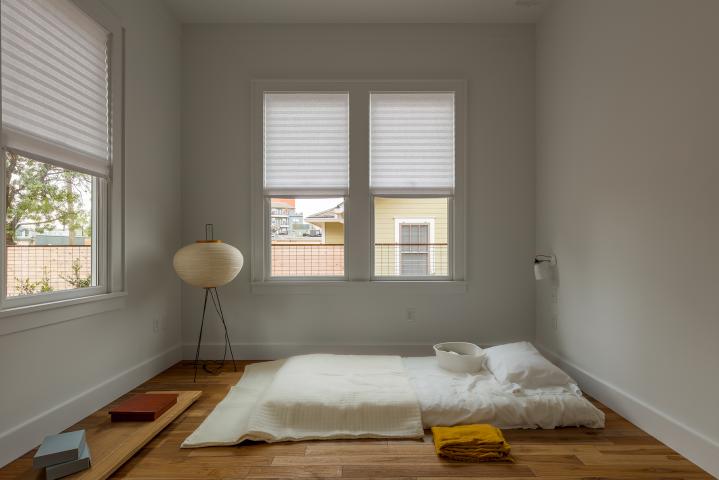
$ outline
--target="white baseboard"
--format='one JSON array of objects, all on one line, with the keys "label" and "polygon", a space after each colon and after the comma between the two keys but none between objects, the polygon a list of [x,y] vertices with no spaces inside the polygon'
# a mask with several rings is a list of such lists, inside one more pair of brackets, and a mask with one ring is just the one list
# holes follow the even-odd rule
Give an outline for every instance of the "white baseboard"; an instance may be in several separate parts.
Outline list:
[{"label": "white baseboard", "polygon": [[601,379],[552,351],[537,344],[537,348],[541,350],[547,357],[556,363],[578,382],[583,391],[595,398],[637,426],[675,450],[712,475],[719,478],[719,443],[703,434],[681,423],[672,417],[610,383]]},{"label": "white baseboard", "polygon": [[[389,344],[385,345],[327,344],[316,344],[312,345],[304,344],[274,343],[262,344],[232,344],[232,349],[236,359],[251,360],[270,360],[303,354],[318,353],[351,354],[382,355],[386,354],[408,356],[427,356],[434,355],[432,344]],[[205,359],[222,359],[225,344],[220,343],[210,344],[202,343],[200,358]],[[183,349],[183,359],[195,360],[196,344],[184,344]],[[229,350],[227,355],[229,359]]]},{"label": "white baseboard", "polygon": [[19,424],[12,428],[0,433],[0,467],[21,456],[41,443],[42,439],[47,435],[60,432],[80,420],[181,360],[181,346],[177,345],[116,375]]},{"label": "white baseboard", "polygon": [[[434,356],[433,344],[306,344],[272,343],[263,344],[255,343],[240,343],[231,345],[236,360],[272,360],[297,355],[317,353],[372,355],[428,356]],[[221,359],[223,355],[224,344],[220,343],[207,344],[203,342],[199,358],[206,359]],[[195,360],[196,344],[183,344],[183,360]],[[484,348],[491,346],[490,344],[478,344]],[[229,359],[229,350],[227,355]]]}]

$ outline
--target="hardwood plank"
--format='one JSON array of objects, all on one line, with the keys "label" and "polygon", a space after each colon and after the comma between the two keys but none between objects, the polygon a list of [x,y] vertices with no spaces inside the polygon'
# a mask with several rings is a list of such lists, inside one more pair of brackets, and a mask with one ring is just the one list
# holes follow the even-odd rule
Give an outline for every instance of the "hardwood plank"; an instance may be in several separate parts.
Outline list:
[{"label": "hardwood plank", "polygon": [[303,443],[300,442],[291,444],[265,444],[247,445],[231,447],[221,447],[186,449],[189,457],[209,457],[262,456],[293,455],[300,455],[304,456],[307,448]]},{"label": "hardwood plank", "polygon": [[[439,457],[433,454],[429,455],[367,455],[355,454],[357,455],[333,456],[275,456],[272,465],[338,465],[342,466],[351,465],[407,465],[466,464]],[[513,455],[515,462],[522,464],[547,463],[566,463],[581,464],[580,460],[574,455]]]},{"label": "hardwood plank", "polygon": [[[531,476],[513,477],[477,477],[480,478],[490,479],[495,478],[500,478],[503,480],[536,480],[537,478],[532,474]],[[459,477],[435,477],[421,476],[419,477],[415,477],[419,480],[455,480]],[[383,480],[387,480],[385,477]]]},{"label": "hardwood plank", "polygon": [[413,476],[417,477],[424,476],[465,477],[491,478],[516,477],[535,477],[532,471],[528,466],[508,463],[487,463],[483,464],[477,463],[455,463],[451,464],[427,465],[390,465],[368,466],[342,466],[342,478],[381,478],[399,476]]},{"label": "hardwood plank", "polygon": [[614,445],[616,446],[595,446],[596,451],[603,454],[620,455],[677,455],[677,452],[662,444],[660,445],[640,445],[635,447],[622,445],[622,446]]},{"label": "hardwood plank", "polygon": [[339,455],[352,455],[356,454],[365,455],[435,455],[435,445],[422,443],[414,444],[406,444],[362,445],[355,445],[337,444],[327,445],[320,443],[306,446],[306,455],[334,456]]},{"label": "hardwood plank", "polygon": [[280,466],[252,467],[245,478],[275,478],[279,477],[294,478],[302,477],[319,478],[334,478],[342,476],[342,468],[338,466],[315,465],[313,466]]},{"label": "hardwood plank", "polygon": [[387,464],[398,465],[406,465],[429,464],[450,463],[446,460],[442,459],[435,455],[411,455],[407,456],[395,455],[360,455],[332,456],[275,456],[272,465],[376,465],[383,465]]},{"label": "hardwood plank", "polygon": [[663,466],[667,465],[687,467],[695,467],[692,463],[680,456],[676,455],[626,455],[600,454],[578,454],[577,456],[584,465],[637,465],[635,466],[646,465]]},{"label": "hardwood plank", "polygon": [[521,454],[512,454],[512,458],[517,464],[530,465],[541,463],[562,464],[574,464],[581,465],[582,463],[576,455],[566,454],[549,454],[539,455],[531,454],[527,455]]},{"label": "hardwood plank", "polygon": [[669,466],[647,465],[638,466],[634,465],[577,465],[555,464],[537,464],[530,467],[537,477],[546,478],[577,478],[590,477],[613,478],[654,479],[667,479],[680,478],[684,479],[707,478],[713,478],[694,466]]},{"label": "hardwood plank", "polygon": [[599,453],[596,446],[588,444],[555,444],[511,444],[511,454],[515,456],[528,455],[564,455],[587,454],[595,454]]},{"label": "hardwood plank", "polygon": [[173,464],[169,463],[160,467],[139,469],[135,468],[121,468],[112,478],[141,479],[151,479],[170,480],[174,479],[183,480],[194,480],[202,478],[212,479],[224,477],[244,478],[248,474],[250,467],[245,466],[220,469],[206,466],[197,466],[190,468],[185,465]]}]

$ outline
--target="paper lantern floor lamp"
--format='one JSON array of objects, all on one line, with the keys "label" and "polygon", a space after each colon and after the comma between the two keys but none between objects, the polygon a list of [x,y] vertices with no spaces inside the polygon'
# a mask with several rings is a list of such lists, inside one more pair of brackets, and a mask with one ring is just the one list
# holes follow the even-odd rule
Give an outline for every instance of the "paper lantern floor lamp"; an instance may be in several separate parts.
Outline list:
[{"label": "paper lantern floor lamp", "polygon": [[[183,247],[175,253],[173,260],[173,266],[178,276],[187,284],[205,289],[201,323],[198,337],[195,360],[195,370],[193,382],[196,381],[200,350],[207,307],[209,296],[224,328],[225,342],[225,347],[220,369],[224,366],[228,348],[233,362],[234,371],[237,371],[229,334],[217,288],[226,284],[233,280],[240,271],[243,265],[243,257],[240,251],[236,248],[219,240],[214,240],[213,224],[205,224],[205,240],[198,240],[194,243]],[[216,373],[208,370],[206,362],[202,367],[210,373]]]}]

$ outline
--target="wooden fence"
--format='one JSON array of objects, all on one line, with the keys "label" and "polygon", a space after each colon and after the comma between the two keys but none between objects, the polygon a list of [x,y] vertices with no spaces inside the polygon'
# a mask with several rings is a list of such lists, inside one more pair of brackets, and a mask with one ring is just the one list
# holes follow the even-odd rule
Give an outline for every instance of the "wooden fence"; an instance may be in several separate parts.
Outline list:
[{"label": "wooden fence", "polygon": [[50,290],[55,291],[71,289],[76,287],[66,279],[75,279],[73,264],[77,263],[80,267],[78,272],[80,278],[90,277],[92,265],[92,247],[88,245],[70,246],[34,246],[20,245],[18,246],[8,246],[6,250],[7,270],[6,284],[8,297],[22,294],[37,293]]}]

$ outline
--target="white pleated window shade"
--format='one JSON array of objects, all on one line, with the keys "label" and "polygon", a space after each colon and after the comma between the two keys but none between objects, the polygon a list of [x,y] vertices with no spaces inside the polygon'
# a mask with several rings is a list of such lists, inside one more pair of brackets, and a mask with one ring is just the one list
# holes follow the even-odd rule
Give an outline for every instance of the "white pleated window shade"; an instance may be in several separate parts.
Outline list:
[{"label": "white pleated window shade", "polygon": [[349,182],[349,93],[320,93],[299,92],[295,93],[264,93],[264,190],[266,195],[320,195],[347,196]]},{"label": "white pleated window shade", "polygon": [[41,160],[104,177],[110,176],[108,49],[108,32],[69,0],[2,0],[0,5],[2,21],[2,121],[5,147]]},{"label": "white pleated window shade", "polygon": [[454,132],[454,93],[435,92],[431,93],[370,93],[370,186],[374,194],[425,194],[452,195],[454,190],[455,141]]}]

